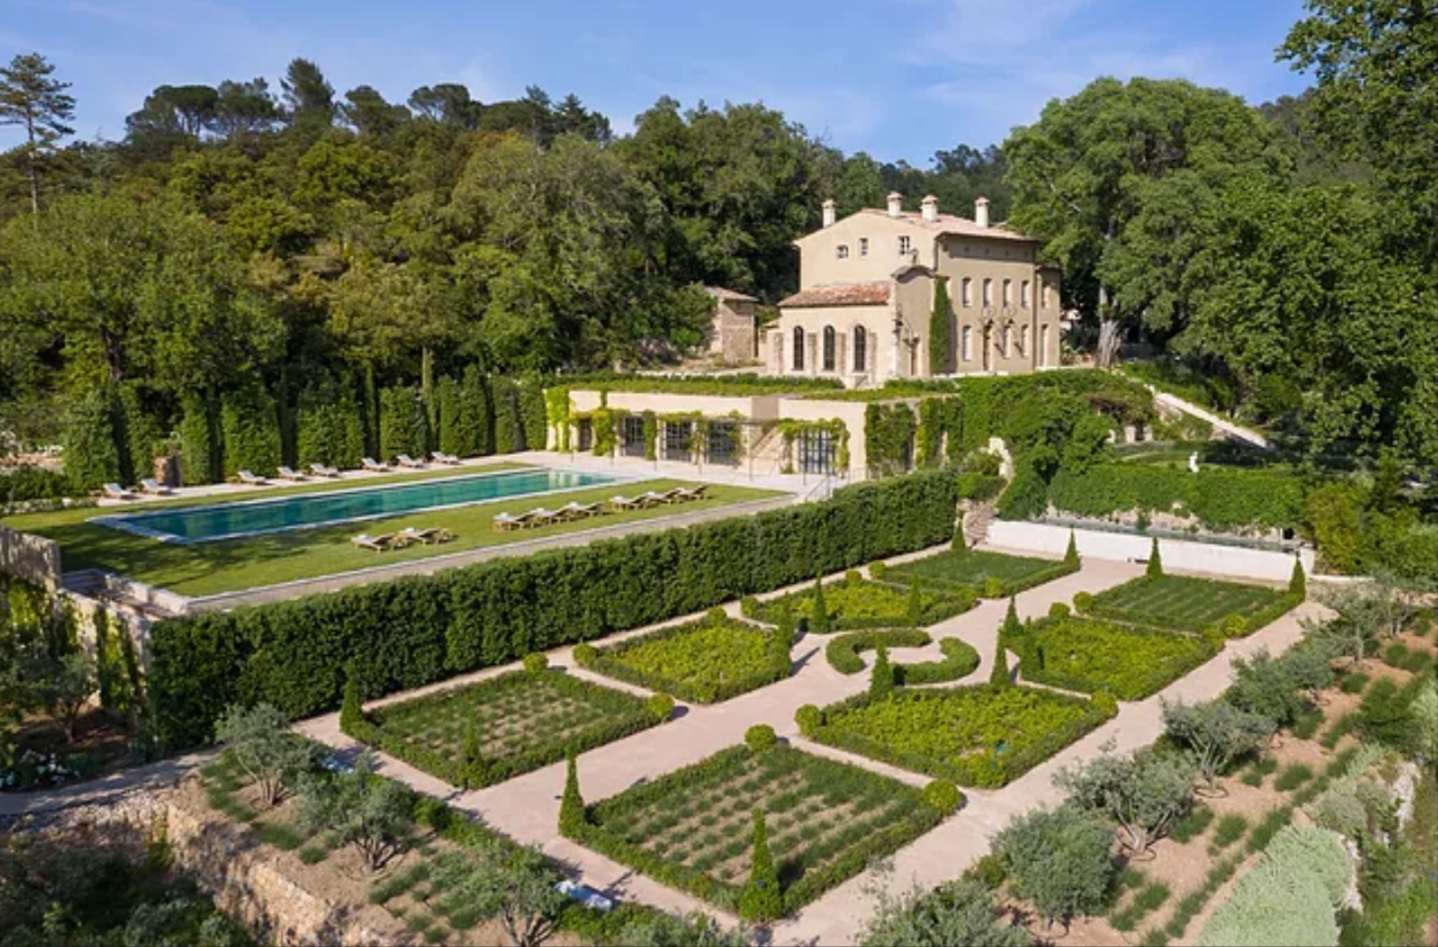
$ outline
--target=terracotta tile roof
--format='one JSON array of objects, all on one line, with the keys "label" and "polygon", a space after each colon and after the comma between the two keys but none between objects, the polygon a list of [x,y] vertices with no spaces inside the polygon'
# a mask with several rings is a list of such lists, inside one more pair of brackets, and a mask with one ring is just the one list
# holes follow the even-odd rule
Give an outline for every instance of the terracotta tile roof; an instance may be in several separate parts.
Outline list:
[{"label": "terracotta tile roof", "polygon": [[882,305],[889,301],[891,283],[885,279],[880,281],[820,284],[800,291],[780,301],[778,305],[782,308]]},{"label": "terracotta tile roof", "polygon": [[758,302],[757,298],[722,287],[706,286],[703,291],[720,300],[746,302]]},{"label": "terracotta tile roof", "polygon": [[[1041,243],[1038,238],[1031,237],[1011,229],[1004,223],[996,223],[986,227],[981,227],[971,219],[940,213],[935,221],[925,221],[919,212],[903,212],[898,218],[916,226],[941,234],[996,239],[1032,243]],[[855,213],[860,214],[888,217],[886,210],[873,208],[864,208]]]}]

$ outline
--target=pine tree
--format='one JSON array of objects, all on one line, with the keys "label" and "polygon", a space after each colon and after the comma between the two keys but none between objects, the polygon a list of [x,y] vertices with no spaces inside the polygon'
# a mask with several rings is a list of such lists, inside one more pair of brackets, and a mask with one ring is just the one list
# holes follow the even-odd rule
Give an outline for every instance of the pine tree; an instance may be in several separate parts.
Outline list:
[{"label": "pine tree", "polygon": [[586,821],[585,805],[580,792],[577,771],[577,759],[572,747],[567,754],[567,773],[559,813],[559,829],[562,836],[573,838],[578,835]]},{"label": "pine tree", "polygon": [[1301,598],[1306,598],[1306,578],[1301,559],[1295,556],[1294,564],[1288,589],[1289,593],[1300,597]]},{"label": "pine tree", "polygon": [[892,694],[894,687],[894,670],[888,658],[887,649],[884,645],[879,645],[871,672],[869,692],[871,698],[877,700],[885,698]]},{"label": "pine tree", "polygon": [[1079,556],[1076,543],[1076,536],[1071,528],[1069,540],[1064,559],[1065,564],[1075,565],[1079,563]]},{"label": "pine tree", "polygon": [[1159,545],[1157,537],[1153,537],[1150,556],[1148,560],[1146,571],[1146,576],[1162,576],[1163,572],[1159,549]]},{"label": "pine tree", "polygon": [[753,848],[751,874],[739,898],[739,911],[741,918],[747,921],[774,921],[783,915],[783,906],[778,877],[767,846],[767,833],[762,810],[755,809],[754,813]]},{"label": "pine tree", "polygon": [[826,633],[831,630],[830,619],[825,601],[822,574],[816,577],[813,605],[814,613],[809,627],[816,633]]},{"label": "pine tree", "polygon": [[1007,686],[1012,683],[1007,662],[1007,653],[1003,636],[1001,635],[998,640],[993,667],[991,671],[990,683],[994,685]]},{"label": "pine tree", "polygon": [[352,735],[364,725],[365,721],[357,676],[352,665],[347,668],[340,715],[340,728],[342,732]]}]

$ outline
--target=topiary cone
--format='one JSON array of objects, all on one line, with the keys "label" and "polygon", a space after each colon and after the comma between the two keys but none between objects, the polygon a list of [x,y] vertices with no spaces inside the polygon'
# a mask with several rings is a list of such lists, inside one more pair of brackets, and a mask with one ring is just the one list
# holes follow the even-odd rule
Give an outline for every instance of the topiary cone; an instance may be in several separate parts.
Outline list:
[{"label": "topiary cone", "polygon": [[774,921],[783,915],[783,906],[777,873],[767,846],[767,831],[762,810],[755,809],[753,816],[753,852],[750,876],[739,898],[739,913],[741,918],[747,921]]},{"label": "topiary cone", "polygon": [[568,751],[566,760],[567,766],[566,779],[559,812],[559,828],[561,835],[572,838],[577,837],[586,822],[586,811],[579,787],[577,771],[577,759],[572,748]]}]

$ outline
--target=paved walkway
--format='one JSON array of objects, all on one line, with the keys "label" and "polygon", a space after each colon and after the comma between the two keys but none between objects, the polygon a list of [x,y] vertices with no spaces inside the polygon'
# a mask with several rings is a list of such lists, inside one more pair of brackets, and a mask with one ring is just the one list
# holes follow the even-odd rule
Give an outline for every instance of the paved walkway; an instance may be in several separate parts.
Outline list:
[{"label": "paved walkway", "polygon": [[50,812],[79,806],[111,804],[129,793],[174,785],[192,770],[210,760],[217,750],[205,750],[161,760],[147,765],[122,770],[103,777],[71,785],[33,791],[0,794],[0,819]]},{"label": "paved walkway", "polygon": [[[585,801],[595,802],[741,742],[746,728],[757,723],[772,724],[780,736],[812,752],[848,761],[919,786],[926,778],[806,741],[798,735],[793,712],[806,703],[828,704],[865,689],[868,675],[844,676],[831,668],[822,654],[827,638],[810,635],[798,640],[792,654],[798,668],[792,678],[714,706],[683,705],[679,717],[660,727],[587,752],[578,759]],[[970,802],[963,811],[896,854],[891,884],[902,889],[914,881],[928,886],[956,876],[989,849],[989,839],[1014,815],[1061,798],[1050,782],[1057,768],[1097,755],[1110,740],[1122,751],[1150,744],[1162,731],[1158,695],[1142,702],[1121,705],[1118,717],[1000,791],[966,790]],[[485,789],[463,792],[387,757],[381,771],[449,801],[520,841],[533,843],[583,873],[588,884],[667,909],[716,911],[693,898],[653,882],[626,867],[557,837],[558,806],[564,779],[564,764],[555,764]],[[833,890],[775,929],[775,944],[850,944],[871,912],[870,877],[862,874]],[[1322,608],[1310,602],[1247,639],[1231,642],[1225,651],[1161,693],[1165,699],[1204,700],[1218,695],[1229,683],[1231,657],[1265,648],[1281,652],[1301,636],[1300,619]],[[1142,575],[1144,565],[1091,559],[1076,573],[1019,594],[1016,605],[1021,618],[1044,615],[1054,602],[1069,602],[1077,591],[1098,592]],[[929,628],[933,638],[960,637],[978,650],[982,664],[964,683],[987,680],[1007,602],[995,599]],[[339,732],[336,714],[305,721],[300,728],[317,739],[338,747],[355,746]],[[581,677],[639,693],[648,693],[576,668],[568,648],[550,653],[551,664]],[[894,657],[905,662],[937,658],[937,643],[921,649],[904,649]],[[503,673],[514,666],[490,669],[426,689],[432,691]],[[376,702],[373,706],[416,696],[413,692]],[[642,628],[616,638],[648,632]]]}]

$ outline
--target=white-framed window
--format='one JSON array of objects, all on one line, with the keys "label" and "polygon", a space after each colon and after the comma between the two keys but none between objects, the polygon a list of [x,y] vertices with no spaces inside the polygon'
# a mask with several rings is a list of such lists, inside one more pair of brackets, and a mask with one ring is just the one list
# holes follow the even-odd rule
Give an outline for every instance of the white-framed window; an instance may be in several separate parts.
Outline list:
[{"label": "white-framed window", "polygon": [[1020,331],[1020,343],[1019,354],[1023,356],[1028,356],[1030,351],[1030,345],[1031,327],[1028,325],[1023,325]]},{"label": "white-framed window", "polygon": [[1005,325],[1001,333],[1000,354],[1006,358],[1010,356],[1011,326]]},{"label": "white-framed window", "polygon": [[961,330],[961,356],[963,361],[970,361],[972,358],[972,327],[968,326],[963,326]]},{"label": "white-framed window", "polygon": [[898,236],[897,246],[899,255],[904,256],[909,255],[911,248],[911,238],[907,235]]},{"label": "white-framed window", "polygon": [[988,307],[993,305],[992,296],[992,285],[993,281],[989,278],[985,278],[982,283],[982,302],[983,306]]},{"label": "white-framed window", "polygon": [[1004,279],[1002,285],[1002,293],[1003,305],[1007,307],[1012,305],[1012,281],[1008,279]]},{"label": "white-framed window", "polygon": [[845,259],[849,258],[849,246],[846,244],[839,244],[836,248],[836,255],[838,259]]},{"label": "white-framed window", "polygon": [[1024,280],[1021,284],[1020,291],[1020,305],[1024,308],[1028,308],[1030,304],[1030,291],[1029,293],[1030,284],[1028,280]]},{"label": "white-framed window", "polygon": [[869,241],[867,237],[861,237],[859,240],[859,254],[860,258],[865,258],[868,256],[869,248]]},{"label": "white-framed window", "polygon": [[971,278],[966,277],[961,280],[961,302],[963,307],[972,307],[972,282]]},{"label": "white-framed window", "polygon": [[1042,291],[1042,309],[1049,309],[1051,304],[1051,287],[1046,283],[1044,283]]}]

